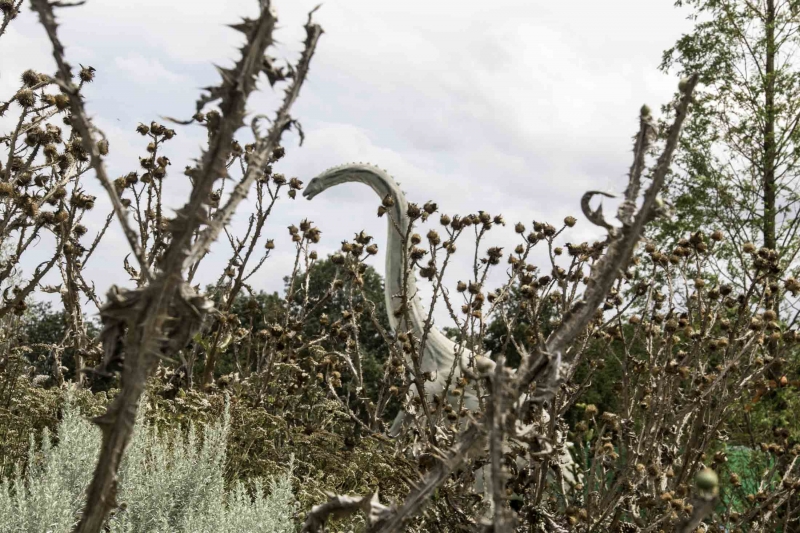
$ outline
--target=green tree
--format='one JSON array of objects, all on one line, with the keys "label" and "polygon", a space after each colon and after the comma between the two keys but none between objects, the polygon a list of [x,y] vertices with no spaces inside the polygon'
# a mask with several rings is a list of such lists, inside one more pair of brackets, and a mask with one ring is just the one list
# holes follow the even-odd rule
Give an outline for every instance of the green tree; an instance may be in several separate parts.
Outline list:
[{"label": "green tree", "polygon": [[[230,309],[235,318],[236,326],[251,332],[255,332],[283,322],[286,311],[286,299],[292,294],[290,312],[298,313],[300,308],[305,305],[312,309],[303,322],[302,335],[310,340],[324,334],[325,326],[341,320],[354,309],[361,310],[357,321],[359,350],[361,354],[366,393],[374,400],[378,395],[378,387],[383,377],[382,365],[386,358],[388,350],[372,317],[385,332],[390,330],[384,299],[384,282],[382,276],[372,267],[365,265],[360,276],[364,286],[354,287],[344,269],[327,258],[316,262],[311,266],[306,287],[306,272],[297,272],[293,285],[291,277],[284,277],[284,294],[262,292],[247,296],[240,295]],[[252,369],[253,363],[247,355],[247,348],[231,341],[220,354],[216,367],[217,373],[224,374],[235,371],[247,363]],[[371,318],[365,302],[369,301],[374,308]],[[326,297],[336,279],[341,283]],[[334,342],[325,342],[324,347],[334,349]]]},{"label": "green tree", "polygon": [[[341,280],[341,288],[334,290],[324,303],[313,310],[304,324],[303,334],[310,339],[321,334],[324,323],[332,323],[343,319],[345,312],[352,312],[353,308],[363,309],[358,320],[358,342],[362,357],[362,363],[366,393],[374,400],[378,395],[378,385],[383,378],[382,365],[388,354],[388,350],[373,320],[377,321],[383,331],[390,331],[384,296],[384,279],[373,267],[362,264],[363,270],[360,275],[363,284],[360,288],[356,288],[343,268],[327,258],[314,263],[309,272],[307,295],[309,302],[318,302],[331,287],[335,279]],[[301,272],[295,277],[293,305],[300,306],[306,300],[305,273]],[[375,307],[371,318],[365,307],[368,300]],[[287,276],[284,280],[287,295],[293,280]]]},{"label": "green tree", "polygon": [[[794,280],[798,273],[796,258],[800,249],[800,190],[797,183],[800,172],[800,65],[796,62],[800,48],[800,3],[793,0],[676,0],[676,6],[690,9],[695,28],[664,53],[661,69],[666,72],[699,73],[701,85],[696,92],[696,102],[684,128],[667,193],[679,216],[659,221],[651,235],[658,244],[674,243],[690,232],[719,230],[724,236],[715,270],[722,279],[742,288],[756,275],[766,271],[768,287],[763,306],[776,312],[782,329],[796,326],[797,318]],[[775,427],[793,423],[791,398],[780,391],[767,395],[741,425],[754,428],[757,433],[768,433]],[[779,380],[784,375],[797,373],[798,358],[796,353],[785,363],[774,361],[767,371],[768,379]],[[761,259],[778,259],[775,265],[759,272],[751,267]],[[767,350],[774,353],[774,343],[767,343]]]},{"label": "green tree", "polygon": [[[34,365],[38,374],[51,374],[53,359],[53,350],[61,350],[61,363],[66,369],[64,379],[75,380],[75,351],[74,344],[67,337],[69,330],[67,326],[66,315],[63,310],[55,310],[50,302],[41,301],[33,303],[29,306],[22,318],[23,343],[29,348],[27,358]],[[100,332],[95,322],[87,320],[87,335],[94,337]]]},{"label": "green tree", "polygon": [[[766,0],[677,0],[676,6],[690,8],[695,27],[664,54],[661,69],[666,72],[699,73],[701,83],[692,113],[686,122],[674,166],[676,170],[666,192],[679,214],[671,220],[662,219],[655,232],[656,240],[677,240],[690,231],[705,229],[722,231],[726,238],[724,264],[718,265],[721,274],[742,285],[748,274],[747,255],[741,252],[748,242],[779,252],[781,268],[792,266],[800,248],[798,207],[800,200],[797,184],[800,159],[800,74],[796,60],[800,45],[799,3],[794,1]],[[774,290],[766,305],[779,312],[781,299]]]},{"label": "green tree", "polygon": [[[285,315],[285,302],[278,292],[269,293],[263,291],[249,295],[239,295],[232,304],[230,313],[235,317],[236,325],[250,333],[258,332],[275,323],[280,323]],[[220,355],[216,368],[217,374],[225,374],[242,369],[245,373],[256,370],[256,355],[248,345],[242,346],[228,342]]]}]

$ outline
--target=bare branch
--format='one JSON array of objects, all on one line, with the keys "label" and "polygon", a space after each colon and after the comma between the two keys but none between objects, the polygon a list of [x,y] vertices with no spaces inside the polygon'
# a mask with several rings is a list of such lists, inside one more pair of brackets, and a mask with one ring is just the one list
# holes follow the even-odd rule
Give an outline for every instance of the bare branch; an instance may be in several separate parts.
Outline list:
[{"label": "bare branch", "polygon": [[53,56],[58,66],[60,79],[53,80],[65,89],[70,101],[73,124],[81,136],[83,148],[90,155],[92,166],[95,170],[97,176],[110,198],[118,220],[122,226],[123,232],[139,264],[143,276],[149,280],[152,276],[148,268],[143,252],[139,246],[137,236],[128,223],[127,211],[108,176],[100,151],[92,132],[94,128],[85,113],[82,100],[78,94],[77,89],[71,82],[72,75],[70,65],[64,60],[64,49],[57,35],[57,25],[53,11],[53,5],[46,0],[31,0],[33,8],[39,15],[40,21],[47,33],[53,48]]}]

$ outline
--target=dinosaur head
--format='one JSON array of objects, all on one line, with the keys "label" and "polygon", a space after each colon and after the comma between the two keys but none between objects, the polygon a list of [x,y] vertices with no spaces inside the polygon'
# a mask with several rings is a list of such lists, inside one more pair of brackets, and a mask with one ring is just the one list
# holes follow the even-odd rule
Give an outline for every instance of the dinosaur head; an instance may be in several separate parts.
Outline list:
[{"label": "dinosaur head", "polygon": [[358,182],[368,184],[382,197],[388,193],[394,185],[392,178],[384,171],[374,166],[363,163],[351,163],[328,169],[321,173],[310,181],[303,191],[303,196],[310,200],[330,187],[349,182]]},{"label": "dinosaur head", "polygon": [[321,173],[310,181],[303,191],[303,196],[310,200],[327,189],[338,184],[353,180],[358,171],[363,165],[349,164],[331,168]]},{"label": "dinosaur head", "polygon": [[320,177],[315,177],[310,181],[304,189],[302,195],[309,200],[313,199],[313,198],[324,190],[324,188]]}]

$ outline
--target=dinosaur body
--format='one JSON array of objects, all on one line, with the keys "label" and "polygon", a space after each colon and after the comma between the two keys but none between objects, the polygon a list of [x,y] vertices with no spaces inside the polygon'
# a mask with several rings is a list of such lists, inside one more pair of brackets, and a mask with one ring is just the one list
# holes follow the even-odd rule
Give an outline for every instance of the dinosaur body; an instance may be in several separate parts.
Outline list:
[{"label": "dinosaur body", "polygon": [[[387,248],[385,263],[385,301],[390,325],[395,332],[411,330],[418,340],[423,337],[424,326],[427,316],[419,298],[414,274],[409,275],[407,282],[407,292],[409,296],[408,325],[404,313],[399,317],[394,314],[402,305],[404,268],[403,259],[404,237],[410,224],[407,214],[407,202],[405,196],[391,176],[381,169],[365,164],[351,164],[329,169],[310,181],[303,194],[306,198],[311,199],[330,187],[344,183],[357,182],[370,186],[381,199],[389,195],[395,203],[388,209],[391,216],[388,226]],[[428,333],[422,359],[422,370],[435,376],[435,380],[425,386],[430,395],[441,393],[447,378],[456,361],[456,354],[461,353],[462,363],[465,367],[472,356],[471,352],[457,345],[433,326]],[[478,403],[474,390],[466,390],[464,397],[464,406],[471,410],[477,409]],[[455,378],[461,374],[460,365],[455,363]]]},{"label": "dinosaur body", "polygon": [[[411,223],[407,214],[408,205],[405,196],[391,176],[375,166],[358,163],[331,168],[310,181],[302,194],[310,200],[331,187],[344,183],[357,182],[370,186],[382,200],[388,195],[394,200],[392,207],[387,208],[391,216],[388,227],[385,279],[385,301],[390,324],[395,332],[411,330],[418,340],[423,337],[426,314],[419,298],[413,272],[406,283],[409,297],[408,324],[402,312],[399,317],[393,312],[402,306],[404,266],[403,257],[404,237]],[[422,370],[434,374],[435,380],[426,386],[426,393],[433,395],[441,392],[450,373],[454,368],[454,379],[461,375],[461,368],[467,368],[469,361],[476,355],[465,348],[459,346],[433,326],[428,333],[422,360]],[[568,451],[564,448],[558,458],[565,479],[570,486],[576,481],[571,469],[574,463]],[[468,387],[464,391],[464,407],[472,411],[478,409],[478,399],[474,388]],[[399,433],[406,416],[401,410],[389,432],[393,437]],[[518,434],[526,434],[533,426],[525,426],[518,421]],[[481,470],[477,486],[481,492],[484,487],[483,477],[489,473]],[[490,365],[495,364],[486,357],[477,356]],[[461,364],[456,363],[456,354],[461,354]]]}]

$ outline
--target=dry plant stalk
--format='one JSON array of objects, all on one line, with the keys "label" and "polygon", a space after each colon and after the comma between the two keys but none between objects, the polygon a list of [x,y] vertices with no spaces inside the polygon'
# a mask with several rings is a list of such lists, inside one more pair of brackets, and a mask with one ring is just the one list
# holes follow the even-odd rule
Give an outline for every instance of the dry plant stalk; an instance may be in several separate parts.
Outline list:
[{"label": "dry plant stalk", "polygon": [[[696,76],[681,82],[681,98],[676,108],[676,118],[669,131],[665,147],[659,159],[640,209],[635,213],[635,205],[644,168],[643,159],[654,129],[648,109],[642,109],[640,130],[634,150],[634,161],[629,178],[629,185],[618,215],[622,228],[609,230],[608,250],[593,267],[586,292],[538,351],[524,356],[517,374],[509,385],[509,395],[514,402],[522,399],[530,384],[536,382],[536,391],[531,401],[540,405],[554,398],[558,387],[560,366],[563,360],[569,364],[572,355],[570,349],[575,340],[582,334],[616,281],[620,271],[628,267],[647,222],[655,215],[656,198],[664,182],[697,81]],[[494,377],[496,387],[492,392],[493,407],[488,416],[472,421],[449,450],[443,451],[434,468],[411,492],[403,504],[392,510],[382,510],[377,519],[370,522],[369,532],[390,532],[403,531],[407,523],[419,513],[433,494],[465,460],[469,453],[489,432],[492,470],[495,475],[499,474],[502,409],[497,409],[505,392],[501,378],[503,369],[499,367]],[[494,527],[496,531],[508,531],[509,525],[501,506],[495,509]],[[312,511],[304,526],[304,531],[318,531],[320,520]],[[493,490],[495,505],[501,502],[500,487],[496,483]],[[600,226],[609,227],[596,211],[590,214]],[[419,376],[421,370],[418,366],[412,370]],[[513,411],[509,410],[508,416],[513,418]]]},{"label": "dry plant stalk", "polygon": [[[46,348],[48,376],[31,376],[34,383],[65,384],[62,356],[73,355],[78,382],[121,371],[122,394],[98,422],[104,430],[103,453],[93,480],[88,507],[78,530],[97,531],[114,503],[115,472],[124,451],[146,379],[159,367],[154,381],[165,398],[194,387],[196,374],[205,395],[226,388],[289,425],[298,423],[325,432],[337,424],[330,418],[315,418],[296,408],[335,409],[353,432],[344,436],[346,447],[368,438],[388,453],[418,463],[420,478],[405,480],[410,492],[400,505],[383,506],[374,491],[363,497],[334,496],[308,513],[304,530],[320,531],[329,519],[364,512],[368,531],[484,529],[498,531],[691,531],[697,528],[787,530],[798,519],[796,462],[800,452],[783,428],[774,428],[773,442],[756,441],[746,415],[759,399],[794,384],[764,373],[792,355],[799,338],[793,322],[782,324],[767,303],[799,293],[800,284],[780,270],[777,253],[748,243],[736,253],[741,264],[752,272],[743,286],[724,285],[715,275],[718,232],[706,236],[701,228],[674,243],[649,242],[637,251],[644,226],[662,211],[657,202],[697,79],[682,81],[673,124],[659,134],[648,109],[643,107],[627,186],[613,227],[589,202],[603,192],[587,191],[580,203],[587,220],[609,231],[605,241],[561,244],[578,220],[568,216],[560,227],[535,220],[531,232],[521,222],[512,226],[520,241],[511,253],[487,241],[506,221],[483,211],[466,215],[438,214],[436,203],[413,204],[383,188],[392,178],[370,182],[382,200],[377,212],[390,225],[384,315],[368,290],[368,259],[379,252],[370,235],[361,230],[326,262],[317,256],[322,231],[307,219],[288,228],[296,253],[285,296],[263,302],[249,284],[275,247],[264,231],[281,192],[294,199],[304,183],[272,170],[282,157],[281,132],[299,126],[290,115],[321,31],[309,18],[305,51],[296,67],[279,68],[265,52],[271,44],[275,20],[266,3],[259,19],[235,26],[249,37],[236,68],[220,70],[223,82],[201,98],[192,121],[207,129],[209,146],[198,165],[185,168],[193,193],[173,221],[164,214],[162,184],[169,171],[168,142],[177,132],[154,121],[136,128],[148,145],[139,170],[112,180],[103,167],[109,142],[90,124],[78,93],[94,78],[94,68],[83,68],[74,84],[57,38],[52,9],[66,4],[33,0],[53,45],[59,72],[54,78],[26,70],[18,93],[0,105],[0,113],[20,111],[12,131],[0,139],[9,149],[0,162],[0,243],[7,251],[0,269],[4,291],[0,309],[3,331],[19,331],[27,299],[48,272],[60,272],[62,283],[40,290],[60,294],[66,323],[64,338],[51,346],[24,345],[5,335],[0,346],[1,400],[11,397],[27,351]],[[81,273],[115,217],[121,222],[135,262],[123,261],[136,290],[113,289],[103,303]],[[284,101],[265,136],[257,130],[261,116],[251,121],[255,142],[242,146],[234,139],[257,74],[263,69],[270,83],[287,82]],[[758,490],[748,492],[728,462],[725,440],[730,432],[771,463],[758,474]],[[80,244],[87,231],[80,221],[95,204],[80,183],[92,168],[112,199],[113,211],[91,244]],[[190,287],[213,242],[223,234],[231,249],[225,266],[208,295]],[[608,364],[620,368],[614,413],[584,400]],[[55,239],[54,255],[25,278],[14,265],[42,234]],[[475,246],[470,277],[450,290],[444,277],[458,249]],[[242,234],[235,236],[226,223],[250,188],[255,188],[256,205]],[[93,339],[83,313],[86,301],[101,310],[103,332]],[[454,325],[445,336],[432,324],[435,305],[444,306]],[[486,288],[489,272],[508,258],[507,278],[495,291]],[[426,311],[419,304],[415,276],[428,280],[433,290]],[[535,247],[544,247],[548,263],[541,268],[531,263]],[[0,0],[5,26],[13,16],[7,0]],[[398,406],[403,410],[389,431],[388,412]],[[315,178],[303,193],[313,197],[322,187]],[[236,372],[216,378],[221,363],[232,365]],[[649,164],[657,142],[663,143],[658,160]],[[70,133],[49,122],[60,115]],[[489,345],[498,365],[485,358]],[[320,289],[317,276],[330,275]],[[360,164],[359,173],[377,172]],[[220,109],[204,110],[217,100]]]},{"label": "dry plant stalk", "polygon": [[172,359],[188,342],[210,309],[209,303],[193,291],[184,278],[187,269],[206,253],[274,152],[278,150],[281,136],[294,123],[289,112],[307,75],[311,58],[322,30],[309,18],[304,52],[297,67],[293,72],[284,100],[266,136],[258,136],[246,174],[234,190],[226,205],[213,220],[209,220],[206,207],[215,185],[226,173],[235,133],[243,123],[247,99],[255,88],[258,75],[263,72],[272,77],[274,68],[264,54],[272,43],[276,18],[268,2],[262,2],[260,16],[234,26],[248,38],[242,49],[242,56],[233,69],[220,69],[223,81],[198,102],[198,114],[207,103],[219,101],[220,115],[206,150],[193,173],[193,187],[188,201],[168,225],[169,239],[161,260],[151,267],[127,218],[127,212],[105,171],[100,148],[75,87],[57,35],[53,7],[47,0],[33,0],[33,5],[51,41],[59,72],[55,81],[68,96],[75,128],[80,132],[84,150],[91,156],[93,168],[112,199],[116,214],[139,264],[139,271],[144,283],[136,290],[111,289],[108,302],[100,309],[104,327],[102,338],[106,363],[124,356],[120,392],[106,413],[94,420],[103,431],[102,448],[93,479],[88,491],[87,504],[75,532],[99,532],[115,502],[116,473],[133,429],[138,405],[147,378],[161,359]]}]

